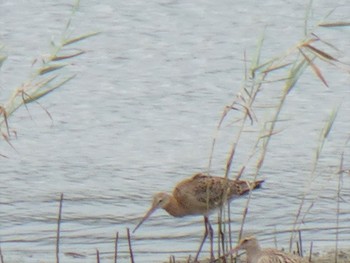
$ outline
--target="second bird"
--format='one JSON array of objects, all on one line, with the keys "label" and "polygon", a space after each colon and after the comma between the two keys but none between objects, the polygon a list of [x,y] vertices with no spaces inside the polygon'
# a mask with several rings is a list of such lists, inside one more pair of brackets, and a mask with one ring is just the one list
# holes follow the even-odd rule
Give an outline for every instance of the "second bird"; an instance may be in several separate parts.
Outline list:
[{"label": "second bird", "polygon": [[297,263],[310,262],[307,259],[299,257],[300,256],[285,253],[276,249],[270,248],[262,249],[259,244],[257,240],[254,236],[250,236],[252,237],[247,237],[242,239],[238,245],[229,252],[229,254],[233,254],[239,250],[246,250],[247,263]]},{"label": "second bird", "polygon": [[253,181],[252,182],[243,180],[231,180],[223,177],[209,176],[201,173],[197,173],[192,177],[184,180],[177,184],[174,189],[172,195],[164,192],[158,193],[154,195],[152,205],[150,209],[136,227],[133,232],[157,209],[161,208],[167,211],[171,215],[175,217],[181,217],[189,215],[204,215],[205,232],[204,236],[196,256],[194,261],[196,261],[209,232],[211,239],[211,257],[213,257],[213,248],[212,244],[213,236],[213,231],[208,218],[209,214],[214,210],[221,207],[226,202],[243,195],[253,189],[258,188],[262,184],[263,180]]}]

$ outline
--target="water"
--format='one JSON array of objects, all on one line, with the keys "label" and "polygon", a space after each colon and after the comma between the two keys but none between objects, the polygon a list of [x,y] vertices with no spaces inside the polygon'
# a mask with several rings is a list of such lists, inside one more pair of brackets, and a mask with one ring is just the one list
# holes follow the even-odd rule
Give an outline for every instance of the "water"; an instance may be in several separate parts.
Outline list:
[{"label": "water", "polygon": [[[29,105],[29,112],[22,108],[10,119],[10,127],[19,136],[11,141],[16,151],[2,141],[1,152],[10,158],[1,158],[0,240],[5,262],[55,262],[56,223],[60,193],[64,193],[60,254],[62,262],[96,262],[96,248],[100,251],[101,258],[109,262],[113,260],[115,234],[119,232],[119,262],[129,262],[125,228],[133,228],[149,206],[152,194],[159,191],[170,191],[177,182],[193,173],[207,169],[213,135],[224,106],[230,104],[240,87],[244,74],[244,50],[251,58],[257,40],[266,27],[266,36],[263,57],[268,58],[279,54],[302,38],[306,4],[302,1],[202,1],[193,2],[169,1],[83,1],[72,23],[73,36],[93,31],[103,31],[100,35],[83,42],[78,46],[90,52],[75,61],[70,71],[79,75],[61,89],[40,100],[41,105],[51,113],[53,122],[38,104]],[[292,91],[281,115],[282,122],[277,125],[278,134],[273,137],[259,178],[267,179],[263,189],[253,194],[245,229],[258,235],[264,246],[272,246],[275,236],[282,247],[288,246],[290,234],[283,231],[290,230],[311,172],[320,132],[332,109],[340,105],[338,116],[325,146],[312,190],[305,203],[305,209],[316,199],[315,205],[302,224],[304,245],[313,240],[315,247],[323,248],[335,244],[337,178],[335,174],[350,128],[348,118],[350,109],[349,74],[324,66],[323,72],[331,88],[325,88],[310,71],[302,78],[298,88]],[[29,74],[32,60],[48,52],[51,36],[58,40],[69,15],[71,1],[4,1],[0,2],[0,38],[9,57],[1,69],[1,98],[3,103],[14,88],[22,84]],[[136,262],[165,262],[171,254],[181,258],[195,252],[202,234],[202,217],[176,219],[159,210],[132,236]],[[219,135],[212,164],[213,173],[222,175],[236,126],[227,119]],[[316,22],[334,7],[339,6],[331,17],[332,21],[349,20],[350,8],[346,1],[318,1],[310,21]],[[346,175],[343,180],[340,209],[341,246],[347,246],[350,240],[349,221],[349,181]],[[272,85],[270,91],[267,85],[259,98],[256,113],[259,118],[257,124],[248,128],[257,131],[272,114],[266,107],[276,102],[278,86]],[[349,63],[349,28],[325,29],[316,32],[345,52],[340,54],[343,61]],[[239,146],[233,168],[234,173],[245,163],[256,140],[255,133],[247,133]],[[233,220],[240,221],[245,199],[234,201]],[[254,162],[248,164],[246,179],[253,172]],[[343,163],[348,168],[348,148]],[[239,230],[239,224],[233,224],[234,234]]]}]

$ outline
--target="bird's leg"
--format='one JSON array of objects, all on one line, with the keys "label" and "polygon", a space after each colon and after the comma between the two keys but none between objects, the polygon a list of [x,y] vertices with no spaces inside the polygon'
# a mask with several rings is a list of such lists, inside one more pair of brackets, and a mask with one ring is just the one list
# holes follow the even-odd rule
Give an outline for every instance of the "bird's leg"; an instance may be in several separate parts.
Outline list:
[{"label": "bird's leg", "polygon": [[[231,211],[230,206],[231,202],[229,200],[228,203],[228,234],[229,248],[231,249],[233,247],[232,238],[231,221]],[[232,254],[230,255],[231,261],[233,261],[233,256]]]},{"label": "bird's leg", "polygon": [[221,254],[221,249],[223,253],[224,256],[225,254],[225,238],[224,234],[223,225],[224,223],[222,221],[223,216],[222,213],[222,207],[220,210],[220,213],[218,217],[218,229],[219,237],[218,242],[220,246],[220,240],[221,242],[221,247],[219,246],[218,251],[219,253],[218,255],[220,258]]},{"label": "bird's leg", "polygon": [[209,223],[208,218],[207,216],[204,216],[204,221],[205,229],[204,236],[199,248],[195,258],[194,261],[195,262],[197,262],[198,258],[199,255],[202,249],[204,243],[208,235],[208,221]]}]

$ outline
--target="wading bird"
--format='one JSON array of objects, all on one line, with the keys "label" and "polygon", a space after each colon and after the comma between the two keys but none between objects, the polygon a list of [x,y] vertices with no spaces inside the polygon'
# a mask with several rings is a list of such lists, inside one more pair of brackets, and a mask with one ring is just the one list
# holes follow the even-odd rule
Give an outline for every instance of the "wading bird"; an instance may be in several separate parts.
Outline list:
[{"label": "wading bird", "polygon": [[296,255],[288,254],[273,248],[262,249],[259,244],[257,240],[254,236],[250,236],[252,237],[247,237],[242,239],[237,246],[230,251],[229,254],[233,254],[239,250],[246,250],[247,263],[296,263],[309,262],[304,259]]},{"label": "wading bird", "polygon": [[238,197],[258,187],[262,184],[263,180],[249,182],[244,180],[231,180],[226,178],[206,175],[199,172],[192,177],[184,180],[177,184],[174,189],[172,195],[164,192],[155,194],[153,198],[152,206],[133,231],[134,233],[139,227],[156,209],[161,208],[167,211],[171,215],[175,217],[183,217],[189,215],[203,215],[204,217],[205,233],[195,258],[196,262],[209,232],[211,244],[211,257],[213,260],[213,231],[208,218],[209,214],[214,210],[223,206],[226,202]]}]

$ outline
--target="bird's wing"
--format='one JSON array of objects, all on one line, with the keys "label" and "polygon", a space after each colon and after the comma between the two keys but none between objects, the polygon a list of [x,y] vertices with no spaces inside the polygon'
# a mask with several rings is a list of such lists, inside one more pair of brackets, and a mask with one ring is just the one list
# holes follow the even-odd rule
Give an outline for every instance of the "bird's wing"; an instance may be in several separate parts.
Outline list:
[{"label": "bird's wing", "polygon": [[191,177],[180,182],[175,188],[173,192],[173,195],[180,205],[184,208],[188,210],[193,214],[201,214],[206,213],[210,210],[222,206],[225,201],[242,195],[260,185],[262,181],[251,182],[240,180],[231,180],[223,177],[211,176],[199,173]]},{"label": "bird's wing", "polygon": [[263,252],[258,261],[258,263],[301,263],[302,258],[299,257],[294,255],[290,255],[276,249],[271,249],[264,249]]},{"label": "bird's wing", "polygon": [[[192,203],[192,208],[195,202],[196,206],[209,209],[209,210],[222,205],[223,200],[226,200],[228,192],[229,187],[228,180],[224,178],[220,177],[209,176],[202,174],[196,174],[191,178],[183,181],[178,184],[174,190],[173,196],[178,200],[188,201]],[[185,206],[187,205],[184,201],[183,204]],[[225,192],[226,194],[226,199],[225,198]]]},{"label": "bird's wing", "polygon": [[271,257],[267,255],[263,255],[261,256],[260,256],[257,262],[258,263],[281,263],[281,261],[276,261],[279,259],[274,258],[276,257],[272,258]]}]

